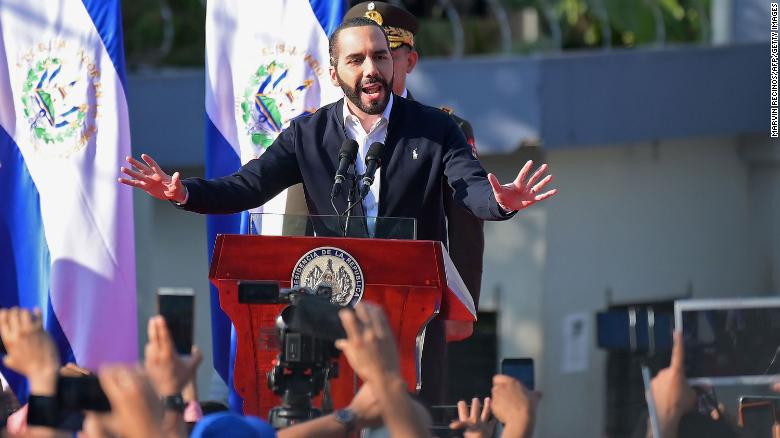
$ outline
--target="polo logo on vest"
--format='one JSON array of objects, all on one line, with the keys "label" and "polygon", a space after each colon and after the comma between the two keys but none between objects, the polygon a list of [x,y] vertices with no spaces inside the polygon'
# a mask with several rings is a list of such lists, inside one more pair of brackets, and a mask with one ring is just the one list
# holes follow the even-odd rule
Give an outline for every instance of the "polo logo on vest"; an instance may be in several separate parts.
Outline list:
[{"label": "polo logo on vest", "polygon": [[312,55],[284,43],[279,43],[272,47],[266,47],[261,51],[259,65],[248,81],[243,93],[239,98],[237,116],[243,121],[244,132],[238,134],[247,136],[255,150],[253,156],[258,157],[289,124],[291,120],[303,114],[315,112],[319,105],[320,85],[320,76],[324,74],[323,66]]},{"label": "polo logo on vest", "polygon": [[332,290],[331,302],[344,306],[355,306],[362,297],[364,289],[364,279],[362,270],[355,258],[345,251],[334,247],[321,247],[312,250],[302,256],[297,262],[292,274],[292,287],[304,286],[314,289],[321,285],[330,286]]},{"label": "polo logo on vest", "polygon": [[82,49],[61,38],[40,43],[19,54],[16,61],[16,67],[24,72],[26,78],[23,84],[20,102],[29,127],[35,151],[54,158],[68,158],[72,153],[82,150],[97,132],[95,121],[98,115],[100,92],[100,72],[92,58]]}]

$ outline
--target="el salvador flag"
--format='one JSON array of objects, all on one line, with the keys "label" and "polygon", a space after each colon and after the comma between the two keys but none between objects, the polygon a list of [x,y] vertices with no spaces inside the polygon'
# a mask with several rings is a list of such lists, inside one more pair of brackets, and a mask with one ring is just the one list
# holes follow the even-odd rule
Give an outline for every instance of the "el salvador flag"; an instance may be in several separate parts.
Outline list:
[{"label": "el salvador flag", "polygon": [[[262,154],[292,119],[341,98],[341,90],[331,84],[329,76],[328,37],[342,20],[347,8],[346,0],[267,0],[261,1],[224,0],[208,2],[206,23],[206,177],[211,178],[232,174],[244,163]],[[215,368],[229,388],[233,388],[232,376],[235,342],[230,321],[220,308],[217,289],[211,287],[213,361]],[[208,216],[209,258],[212,254],[215,235],[221,233],[240,233],[247,230],[247,215]],[[287,193],[282,193],[257,211],[283,213],[288,204]],[[259,227],[262,234],[279,234],[281,222],[264,219]],[[231,391],[230,404],[234,410],[241,411],[241,400]]]},{"label": "el salvador flag", "polygon": [[[119,0],[67,0],[53,1],[1,0],[0,5],[0,307],[41,307],[45,326],[58,345],[63,360],[93,369],[106,362],[132,362],[138,360],[134,239],[131,189],[117,183],[118,170],[130,149],[120,5]],[[26,397],[22,378],[2,370],[19,396]]]}]

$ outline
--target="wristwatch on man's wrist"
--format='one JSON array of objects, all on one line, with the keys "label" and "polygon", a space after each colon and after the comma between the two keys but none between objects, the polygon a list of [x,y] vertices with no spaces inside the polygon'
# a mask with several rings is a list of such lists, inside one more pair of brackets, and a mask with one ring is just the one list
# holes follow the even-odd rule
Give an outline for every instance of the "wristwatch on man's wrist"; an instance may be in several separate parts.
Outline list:
[{"label": "wristwatch on man's wrist", "polygon": [[334,412],[333,416],[336,421],[344,425],[348,433],[352,431],[355,428],[357,419],[355,412],[349,409],[345,408],[346,409],[341,409]]},{"label": "wristwatch on man's wrist", "polygon": [[162,397],[162,403],[165,409],[168,410],[179,413],[183,413],[186,407],[186,403],[185,403],[181,394],[177,394],[173,395]]}]

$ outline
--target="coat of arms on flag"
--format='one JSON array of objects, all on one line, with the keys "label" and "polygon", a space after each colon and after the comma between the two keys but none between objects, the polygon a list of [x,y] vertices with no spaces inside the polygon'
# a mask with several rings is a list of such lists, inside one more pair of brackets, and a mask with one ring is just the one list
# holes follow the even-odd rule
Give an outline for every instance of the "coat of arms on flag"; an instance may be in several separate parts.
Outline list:
[{"label": "coat of arms on flag", "polygon": [[37,44],[20,54],[15,66],[25,78],[20,98],[24,114],[30,126],[31,137],[34,141],[35,150],[51,156],[67,157],[73,152],[83,149],[87,143],[97,130],[95,121],[99,104],[100,72],[89,53],[73,43],[62,39],[55,39]]},{"label": "coat of arms on flag", "polygon": [[306,97],[309,93],[320,95],[319,77],[323,76],[323,66],[310,54],[293,46],[278,43],[270,48],[263,48],[259,62],[259,66],[250,77],[238,106],[238,116],[244,123],[244,134],[257,149],[256,157],[260,155],[292,120],[302,114],[314,112],[319,106],[306,106]]}]

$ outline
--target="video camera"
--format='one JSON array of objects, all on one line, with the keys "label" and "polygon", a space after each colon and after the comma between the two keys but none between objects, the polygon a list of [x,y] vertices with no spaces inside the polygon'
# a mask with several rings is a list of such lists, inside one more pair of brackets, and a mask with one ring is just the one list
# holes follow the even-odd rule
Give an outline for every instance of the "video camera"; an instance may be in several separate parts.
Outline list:
[{"label": "video camera", "polygon": [[280,352],[267,376],[268,387],[276,394],[282,397],[282,403],[269,411],[269,423],[276,429],[321,416],[324,411],[332,410],[329,393],[325,391],[322,410],[312,406],[312,399],[327,387],[328,379],[338,376],[338,351],[334,345],[334,340],[346,337],[338,315],[342,307],[331,302],[332,288],[326,285],[320,285],[315,289],[304,287],[280,289],[277,282],[239,281],[238,286],[239,304],[287,304],[276,319],[276,335],[278,339]]}]

